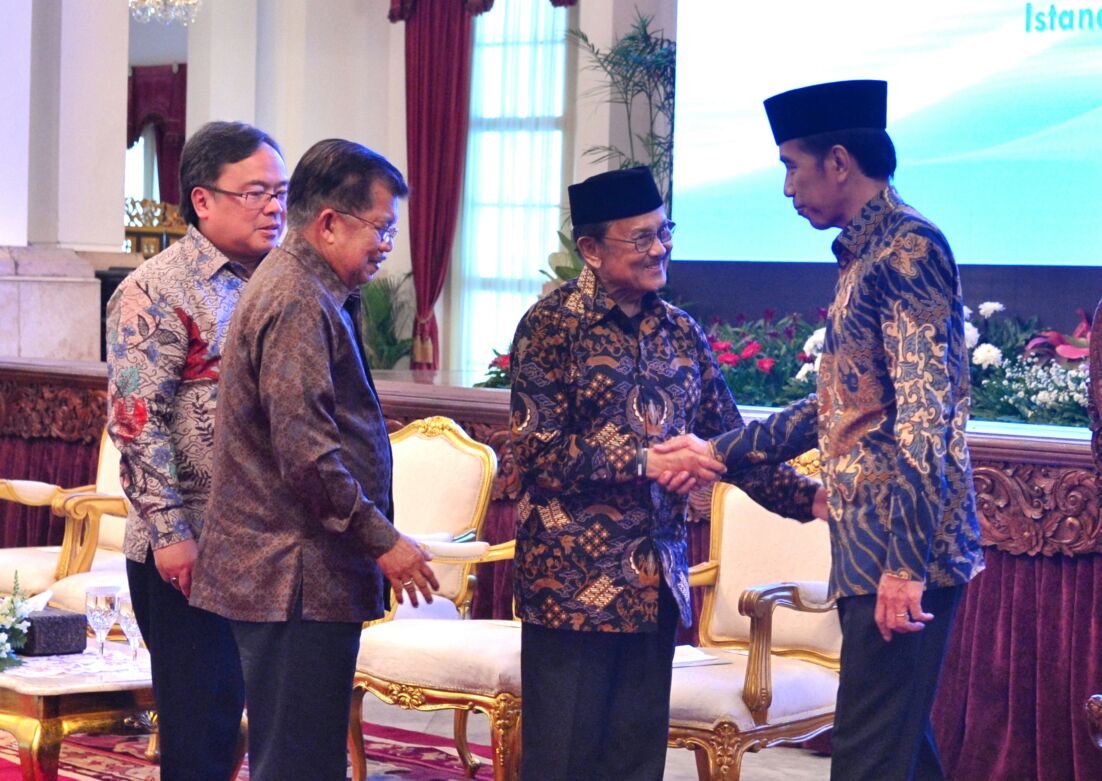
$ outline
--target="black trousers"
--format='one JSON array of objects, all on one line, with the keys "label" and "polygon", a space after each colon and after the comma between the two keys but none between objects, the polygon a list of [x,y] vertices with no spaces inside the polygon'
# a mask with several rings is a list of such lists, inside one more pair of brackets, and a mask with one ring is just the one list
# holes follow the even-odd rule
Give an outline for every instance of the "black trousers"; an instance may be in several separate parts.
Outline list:
[{"label": "black trousers", "polygon": [[245,681],[249,723],[249,768],[252,781],[343,781],[347,775],[347,735],[352,685],[362,623],[303,621],[300,596],[292,619],[284,622],[231,622],[240,652]]},{"label": "black trousers", "polygon": [[669,724],[669,704],[675,631],[678,619],[676,604],[664,584],[660,592],[658,632],[651,633],[611,633],[550,629],[525,623],[522,628],[522,738],[521,778],[525,781],[647,781],[663,777]]},{"label": "black trousers", "polygon": [[244,688],[237,648],[228,622],[220,616],[189,605],[180,592],[162,580],[150,551],[144,564],[127,560],[127,574],[133,606],[142,636],[150,653],[152,680],[159,721],[161,763],[160,778],[164,781],[226,781],[232,776],[244,701]]},{"label": "black trousers", "polygon": [[936,616],[920,633],[894,634],[890,643],[882,640],[874,621],[876,594],[838,599],[838,607],[843,636],[840,680],[832,742],[831,781],[942,781],[944,775],[929,719],[947,642],[964,586],[926,590],[921,601],[924,610]]}]

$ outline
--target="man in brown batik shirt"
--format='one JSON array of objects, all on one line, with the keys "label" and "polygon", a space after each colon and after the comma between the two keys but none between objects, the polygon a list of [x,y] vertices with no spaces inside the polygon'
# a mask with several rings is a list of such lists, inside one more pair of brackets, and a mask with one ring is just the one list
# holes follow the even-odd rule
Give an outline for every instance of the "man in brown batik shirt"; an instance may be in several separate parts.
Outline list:
[{"label": "man in brown batik shirt", "polygon": [[400,602],[404,592],[415,605],[419,590],[429,602],[437,584],[425,556],[413,542],[395,530],[391,521],[391,456],[386,428],[357,329],[359,287],[375,274],[393,243],[399,198],[409,192],[400,172],[383,157],[348,140],[327,140],[307,150],[292,176],[288,193],[289,236],[257,272],[235,311],[226,345],[214,453],[214,477],[207,525],[194,572],[192,604],[229,618],[240,653],[250,720],[250,767],[253,780],[346,778],[345,737],[361,622],[383,615],[383,578],[389,580]]}]

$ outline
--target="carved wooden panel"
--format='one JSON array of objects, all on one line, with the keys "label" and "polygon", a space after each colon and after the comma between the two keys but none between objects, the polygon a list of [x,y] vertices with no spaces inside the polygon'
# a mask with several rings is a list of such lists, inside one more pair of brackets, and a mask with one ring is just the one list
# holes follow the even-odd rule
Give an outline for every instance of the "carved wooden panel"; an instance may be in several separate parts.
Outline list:
[{"label": "carved wooden panel", "polygon": [[974,466],[974,477],[983,543],[1013,554],[1046,555],[1062,554],[1072,556],[1102,551],[1102,524],[1100,513],[1098,473],[1094,470],[1038,465],[985,463]]},{"label": "carved wooden panel", "polygon": [[[1091,456],[1091,445],[1084,441],[970,435],[983,543],[1016,555],[1079,555],[1102,552],[1102,486]],[[0,362],[0,434],[90,442],[97,441],[106,416],[105,372],[85,369],[67,374],[61,370],[37,371]],[[514,500],[518,495],[518,479],[508,435],[509,393],[499,390],[452,387],[388,379],[376,382],[390,431],[415,419],[439,414],[455,419],[475,439],[493,446],[500,462],[492,493],[493,500]],[[1096,340],[1092,357],[1102,360],[1102,339]],[[1093,447],[1098,450],[1100,437],[1096,435]]]},{"label": "carved wooden panel", "polygon": [[0,379],[0,435],[18,436],[24,438],[50,438],[70,442],[98,443],[106,422],[107,396],[106,388],[99,390],[48,383],[30,385],[15,381]]}]

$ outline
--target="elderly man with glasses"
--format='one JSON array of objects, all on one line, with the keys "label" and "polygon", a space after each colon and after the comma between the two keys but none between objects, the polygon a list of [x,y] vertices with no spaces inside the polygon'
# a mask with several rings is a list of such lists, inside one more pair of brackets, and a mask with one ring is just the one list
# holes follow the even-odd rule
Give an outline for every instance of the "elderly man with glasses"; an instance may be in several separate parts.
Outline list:
[{"label": "elderly man with glasses", "polygon": [[229,625],[223,618],[188,605],[192,571],[207,515],[217,389],[226,328],[246,283],[282,236],[288,174],[278,144],[263,131],[242,123],[212,122],[189,138],[181,157],[181,211],[189,225],[186,235],[159,255],[146,261],[121,284],[108,304],[109,434],[122,453],[121,480],[131,503],[124,544],[130,593],[141,632],[150,653],[160,732],[161,779],[226,781],[233,774],[244,695],[240,663]]},{"label": "elderly man with glasses", "polygon": [[[660,779],[664,771],[674,637],[678,619],[687,627],[691,620],[683,491],[718,478],[725,468],[704,452],[655,453],[649,447],[678,434],[715,435],[742,422],[701,328],[689,315],[658,297],[667,277],[674,228],[648,168],[602,173],[568,189],[575,239],[586,265],[581,274],[533,306],[519,324],[512,346],[512,439],[522,490],[518,503],[515,591],[522,625],[522,777],[526,779]],[[820,486],[784,465],[754,468],[737,478],[741,486],[764,505],[791,517],[811,519],[814,510],[824,511]],[[666,491],[655,480],[672,476]]]},{"label": "elderly man with glasses", "polygon": [[384,578],[399,599],[428,600],[438,584],[422,550],[392,526],[391,478],[392,464],[388,435],[359,331],[359,288],[373,277],[392,248],[400,198],[409,192],[400,172],[383,157],[357,143],[337,139],[318,142],[304,154],[291,179],[288,200],[289,235],[264,263],[238,305],[227,342],[214,451],[214,475],[207,528],[200,545],[191,602],[229,619],[240,651],[249,710],[249,760],[253,781],[285,779],[337,780],[346,776],[345,737],[362,622],[382,616]]}]

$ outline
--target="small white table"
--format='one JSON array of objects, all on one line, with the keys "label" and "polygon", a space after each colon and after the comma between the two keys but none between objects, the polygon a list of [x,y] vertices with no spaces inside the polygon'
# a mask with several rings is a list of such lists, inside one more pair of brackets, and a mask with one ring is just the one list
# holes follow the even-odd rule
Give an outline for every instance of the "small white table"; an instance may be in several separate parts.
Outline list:
[{"label": "small white table", "polygon": [[102,660],[96,650],[97,644],[91,641],[83,654],[23,658],[23,664],[0,672],[0,728],[13,734],[18,742],[23,781],[57,781],[60,744],[69,734],[126,732],[125,719],[155,708],[151,684],[149,653],[139,648],[137,659],[132,660],[128,645],[108,641]]}]

